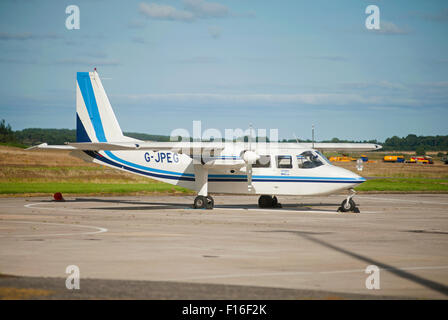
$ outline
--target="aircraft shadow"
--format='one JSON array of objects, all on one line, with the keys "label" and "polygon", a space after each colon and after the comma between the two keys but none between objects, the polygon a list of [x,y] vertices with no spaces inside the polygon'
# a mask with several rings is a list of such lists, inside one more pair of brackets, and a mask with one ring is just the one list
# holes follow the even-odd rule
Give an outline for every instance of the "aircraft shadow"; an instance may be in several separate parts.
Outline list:
[{"label": "aircraft shadow", "polygon": [[215,205],[216,210],[220,208],[227,209],[245,209],[260,210],[279,211],[279,212],[287,210],[287,211],[291,211],[295,210],[299,213],[310,211],[316,212],[320,211],[325,212],[331,211],[333,209],[321,209],[317,207],[321,206],[333,206],[335,213],[338,205],[332,204],[321,204],[317,205],[315,204],[309,205],[305,204],[305,205],[299,204],[301,205],[295,204],[282,204],[281,207],[273,208],[259,208],[257,204],[226,204],[224,205]]},{"label": "aircraft shadow", "polygon": [[113,199],[106,199],[84,198],[78,198],[74,201],[79,202],[96,202],[105,203],[126,204],[133,205],[131,206],[109,207],[103,207],[91,208],[89,209],[108,210],[130,210],[128,211],[135,210],[158,210],[171,209],[188,208],[193,206],[185,203],[150,202],[144,201],[121,200]]},{"label": "aircraft shadow", "polygon": [[[184,209],[192,209],[193,207],[191,203],[183,202],[185,203],[173,202],[156,202],[140,201],[121,199],[84,198],[77,198],[73,200],[64,200],[65,203],[77,203],[81,202],[100,203],[121,204],[130,206],[108,207],[94,207],[88,209],[97,210],[124,210],[135,211],[154,210],[177,209],[181,208]],[[332,207],[336,210],[339,205],[336,203],[306,203],[294,204],[288,203],[286,204],[282,204],[281,207],[275,208],[268,208],[268,210],[277,210],[281,212],[282,209],[293,210],[295,209],[297,212],[318,211],[326,212],[330,209],[321,209],[318,207]],[[226,209],[260,209],[256,203],[252,204],[216,204],[215,207],[217,209],[221,208]],[[56,202],[53,200],[44,200],[40,202]]]},{"label": "aircraft shadow", "polygon": [[327,242],[312,236],[314,234],[310,232],[297,231],[291,230],[274,230],[272,231],[256,231],[259,232],[264,232],[269,233],[273,232],[282,233],[289,233],[321,245],[325,247],[341,253],[369,264],[370,265],[375,265],[382,269],[386,270],[401,278],[408,280],[423,286],[427,288],[438,292],[448,296],[448,286],[431,280],[426,279],[416,275],[381,262],[377,260],[356,253]]}]

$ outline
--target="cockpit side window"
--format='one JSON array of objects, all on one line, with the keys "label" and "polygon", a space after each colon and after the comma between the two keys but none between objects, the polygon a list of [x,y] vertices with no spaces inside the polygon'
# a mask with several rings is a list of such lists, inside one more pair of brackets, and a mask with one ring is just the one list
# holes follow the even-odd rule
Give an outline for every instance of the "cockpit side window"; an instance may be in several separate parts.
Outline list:
[{"label": "cockpit side window", "polygon": [[317,155],[310,151],[306,151],[297,156],[298,167],[302,169],[306,169],[315,168],[320,166],[324,163],[319,159],[318,155]]},{"label": "cockpit side window", "polygon": [[260,155],[260,158],[254,163],[252,167],[255,168],[269,168],[271,165],[271,156],[269,155]]},{"label": "cockpit side window", "polygon": [[276,155],[277,164],[277,168],[281,168],[290,169],[292,168],[292,157],[289,155],[278,155],[277,157]]}]

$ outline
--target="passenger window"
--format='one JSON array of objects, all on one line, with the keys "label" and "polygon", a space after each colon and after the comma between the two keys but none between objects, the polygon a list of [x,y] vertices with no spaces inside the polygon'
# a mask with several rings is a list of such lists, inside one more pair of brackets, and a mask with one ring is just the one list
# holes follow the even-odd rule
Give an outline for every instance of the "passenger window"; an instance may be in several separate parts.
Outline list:
[{"label": "passenger window", "polygon": [[314,168],[322,165],[324,164],[320,161],[318,156],[309,151],[306,151],[301,154],[297,156],[298,167],[304,169]]},{"label": "passenger window", "polygon": [[261,155],[259,159],[254,163],[252,167],[255,168],[269,168],[271,165],[271,156],[269,155]]},{"label": "passenger window", "polygon": [[291,169],[292,167],[292,157],[288,155],[281,155],[276,157],[277,161],[277,167],[280,168]]}]

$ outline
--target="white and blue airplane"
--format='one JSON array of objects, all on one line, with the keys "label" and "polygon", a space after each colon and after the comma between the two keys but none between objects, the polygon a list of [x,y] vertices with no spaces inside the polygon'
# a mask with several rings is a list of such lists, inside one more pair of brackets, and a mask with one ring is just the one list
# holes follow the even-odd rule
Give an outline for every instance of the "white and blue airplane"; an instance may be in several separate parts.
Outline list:
[{"label": "white and blue airplane", "polygon": [[352,191],[343,201],[339,210],[345,212],[359,212],[353,199],[354,187],[364,182],[364,178],[348,170],[332,165],[320,151],[328,150],[349,151],[365,151],[382,149],[380,145],[359,143],[353,144],[316,143],[312,145],[305,143],[195,142],[160,142],[144,141],[124,136],[109,101],[96,69],[94,72],[78,72],[76,90],[77,142],[63,145],[49,145],[44,143],[29,149],[51,149],[72,150],[71,154],[85,160],[149,178],[197,191],[197,196],[194,201],[193,208],[214,208],[213,193],[252,195],[260,195],[258,203],[260,207],[265,208],[280,206],[276,196],[284,195],[307,196],[327,195],[346,190]]}]

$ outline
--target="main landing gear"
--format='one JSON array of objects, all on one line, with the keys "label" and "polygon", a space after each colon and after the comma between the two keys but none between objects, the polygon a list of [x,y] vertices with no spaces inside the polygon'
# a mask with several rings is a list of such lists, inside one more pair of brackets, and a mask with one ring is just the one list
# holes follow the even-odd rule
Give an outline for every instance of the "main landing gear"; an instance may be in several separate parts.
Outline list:
[{"label": "main landing gear", "polygon": [[198,196],[194,200],[193,209],[213,209],[214,205],[214,201],[212,197],[208,193],[208,169],[199,163],[194,165],[195,175],[196,187],[198,191]]},{"label": "main landing gear", "polygon": [[360,213],[360,211],[353,199],[356,193],[353,189],[350,189],[351,193],[347,198],[342,201],[341,205],[338,209],[337,211],[340,212],[347,212]]},{"label": "main landing gear", "polygon": [[279,201],[278,200],[276,196],[264,195],[259,196],[258,205],[261,208],[281,208],[281,204],[277,202]]},{"label": "main landing gear", "polygon": [[200,195],[196,197],[194,201],[194,208],[197,209],[213,209],[214,205],[214,200],[210,195],[206,196],[202,196]]}]

